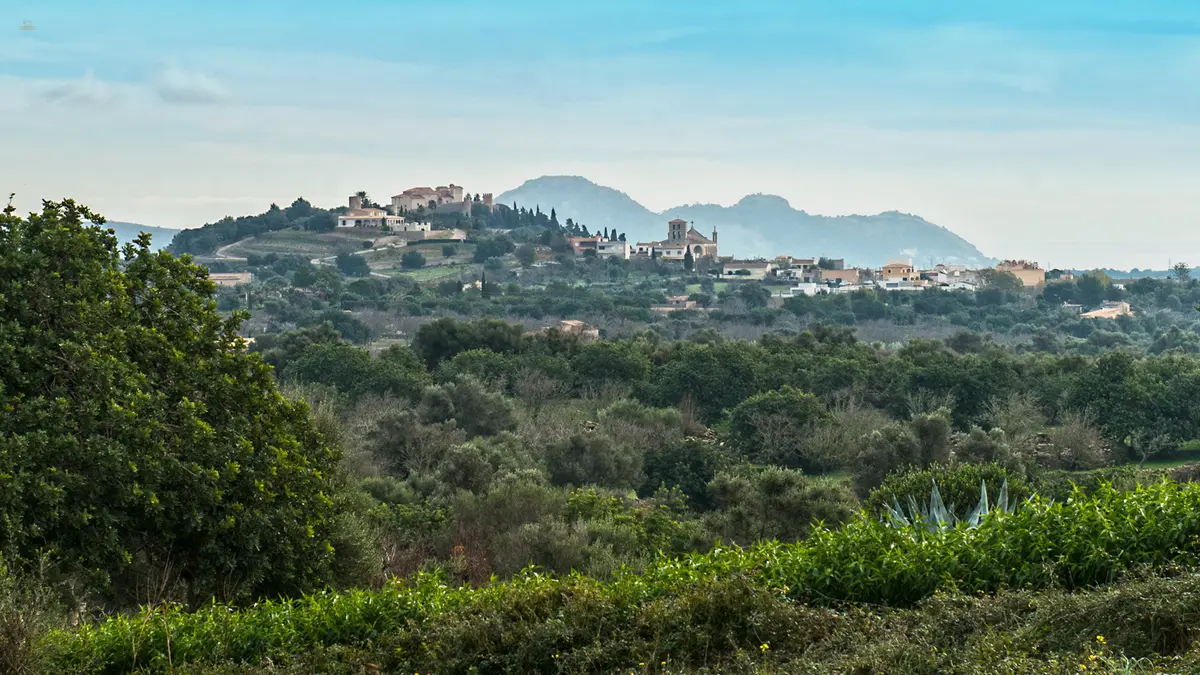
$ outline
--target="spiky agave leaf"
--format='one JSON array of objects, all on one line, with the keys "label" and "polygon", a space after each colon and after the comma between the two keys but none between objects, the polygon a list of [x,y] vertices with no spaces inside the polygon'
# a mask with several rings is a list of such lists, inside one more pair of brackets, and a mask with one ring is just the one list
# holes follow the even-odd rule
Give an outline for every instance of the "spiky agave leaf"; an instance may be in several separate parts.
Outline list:
[{"label": "spiky agave leaf", "polygon": [[966,519],[969,528],[976,528],[988,514],[989,510],[988,499],[985,481],[981,481],[981,486],[980,499],[976,506]]}]

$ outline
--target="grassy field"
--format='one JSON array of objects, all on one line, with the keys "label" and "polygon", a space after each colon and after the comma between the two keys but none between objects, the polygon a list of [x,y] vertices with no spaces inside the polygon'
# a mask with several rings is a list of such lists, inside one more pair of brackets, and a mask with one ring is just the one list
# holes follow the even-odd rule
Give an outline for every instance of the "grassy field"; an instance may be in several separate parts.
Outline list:
[{"label": "grassy field", "polygon": [[380,238],[377,233],[361,232],[339,232],[317,233],[298,230],[281,230],[267,233],[238,242],[226,248],[223,253],[228,256],[243,257],[252,254],[264,255],[269,253],[301,255],[313,257],[321,257],[335,255],[342,251],[361,250],[363,241],[374,241]]},{"label": "grassy field", "polygon": [[[687,292],[689,295],[702,292],[700,284],[691,284],[686,287]],[[729,285],[729,282],[714,282],[714,292],[720,292],[726,290]]]},{"label": "grassy field", "polygon": [[401,276],[410,278],[420,283],[431,283],[457,277],[464,273],[474,273],[478,267],[474,265],[444,265],[427,267],[414,270],[405,270],[399,267],[398,262],[395,267],[389,267],[373,268],[375,271],[392,276]]}]

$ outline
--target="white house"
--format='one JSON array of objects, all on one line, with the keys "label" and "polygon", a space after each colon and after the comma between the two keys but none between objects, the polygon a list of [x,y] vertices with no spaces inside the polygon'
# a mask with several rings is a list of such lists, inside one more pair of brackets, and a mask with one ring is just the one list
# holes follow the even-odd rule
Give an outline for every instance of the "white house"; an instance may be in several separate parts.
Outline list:
[{"label": "white house", "polygon": [[623,259],[629,259],[631,255],[631,245],[626,241],[618,241],[602,240],[596,243],[597,255],[607,257],[615,257]]},{"label": "white house", "polygon": [[782,298],[789,298],[801,296],[813,296],[823,293],[828,293],[831,289],[813,282],[805,282],[797,284],[793,287],[773,292],[771,297]]}]

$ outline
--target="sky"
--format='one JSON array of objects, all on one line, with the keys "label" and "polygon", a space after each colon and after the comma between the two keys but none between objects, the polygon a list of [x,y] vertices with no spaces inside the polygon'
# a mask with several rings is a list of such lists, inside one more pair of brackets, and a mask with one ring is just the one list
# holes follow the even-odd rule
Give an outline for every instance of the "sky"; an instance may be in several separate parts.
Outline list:
[{"label": "sky", "polygon": [[990,256],[1035,259],[1050,267],[1165,268],[1169,262],[1200,261],[1200,4],[1190,0],[1002,0],[679,1],[675,0],[477,1],[257,1],[6,0],[0,4],[0,186],[23,212],[38,208],[41,199],[76,198],[111,219],[168,227],[190,227],[305,197],[321,206],[339,205],[357,189],[382,198],[416,185],[460,184],[470,192],[500,193],[540,175],[579,175],[623,191],[655,211],[689,202],[732,204],[748,193],[778,194],[809,213],[833,215],[907,211],[954,230]]}]

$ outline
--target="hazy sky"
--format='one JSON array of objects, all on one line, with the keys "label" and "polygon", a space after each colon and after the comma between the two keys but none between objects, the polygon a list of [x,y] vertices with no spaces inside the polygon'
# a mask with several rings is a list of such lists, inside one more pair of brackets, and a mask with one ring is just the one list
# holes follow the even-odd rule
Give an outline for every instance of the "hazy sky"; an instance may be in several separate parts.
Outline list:
[{"label": "hazy sky", "polygon": [[41,198],[76,197],[112,219],[173,227],[195,226],[228,214],[256,213],[299,196],[331,206],[359,188],[383,198],[411,186],[456,182],[471,192],[501,192],[540,174],[574,174],[623,190],[654,210],[692,202],[732,203],[749,192],[777,193],[810,213],[841,214],[902,210],[951,228],[992,256],[1033,258],[1051,266],[1165,267],[1168,259],[1200,262],[1200,4],[1190,0],[1098,0],[731,2],[647,0],[367,2],[6,0],[0,3],[0,191],[17,193],[21,211],[35,209]]}]

